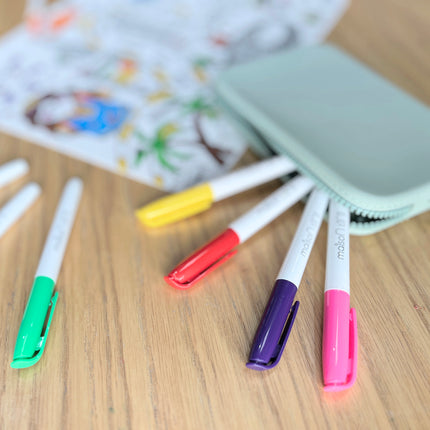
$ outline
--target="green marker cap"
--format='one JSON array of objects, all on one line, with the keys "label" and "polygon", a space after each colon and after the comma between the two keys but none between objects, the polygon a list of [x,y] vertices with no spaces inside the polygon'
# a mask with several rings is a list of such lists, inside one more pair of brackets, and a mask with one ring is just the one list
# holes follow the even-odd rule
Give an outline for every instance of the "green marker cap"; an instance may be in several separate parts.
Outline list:
[{"label": "green marker cap", "polygon": [[53,296],[55,283],[50,277],[39,276],[35,278],[30,296],[24,314],[17,338],[13,360],[11,364],[11,368],[25,368],[33,365],[40,360],[43,353],[57,300],[58,292]]}]

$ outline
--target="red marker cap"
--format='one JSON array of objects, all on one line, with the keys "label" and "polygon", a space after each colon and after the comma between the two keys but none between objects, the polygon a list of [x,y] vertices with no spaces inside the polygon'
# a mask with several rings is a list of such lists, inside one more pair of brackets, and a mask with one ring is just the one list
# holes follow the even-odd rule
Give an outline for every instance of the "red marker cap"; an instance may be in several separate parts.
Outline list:
[{"label": "red marker cap", "polygon": [[220,235],[186,259],[173,270],[164,278],[167,283],[172,286],[179,289],[187,289],[193,286],[199,280],[208,274],[221,264],[233,256],[238,251],[230,251],[241,242],[235,231],[229,228]]}]

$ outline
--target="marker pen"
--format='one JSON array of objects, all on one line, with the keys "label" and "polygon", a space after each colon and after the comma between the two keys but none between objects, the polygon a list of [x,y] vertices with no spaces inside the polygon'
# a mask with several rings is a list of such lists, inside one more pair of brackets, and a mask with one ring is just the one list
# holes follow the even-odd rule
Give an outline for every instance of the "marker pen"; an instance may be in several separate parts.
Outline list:
[{"label": "marker pen", "polygon": [[248,212],[230,224],[230,225],[224,232],[184,261],[165,277],[166,282],[175,288],[186,289],[192,286],[199,280],[235,254],[237,252],[231,250],[236,246],[244,242],[253,235],[276,218],[308,193],[314,185],[310,179],[302,176],[297,176],[279,188],[273,193]]},{"label": "marker pen", "polygon": [[195,186],[186,190],[160,199],[143,207],[135,212],[138,218],[143,224],[152,227],[156,227],[171,223],[191,216],[209,209],[213,202],[218,201],[278,178],[295,170],[295,164],[282,155],[271,158],[233,172],[205,183]]},{"label": "marker pen", "polygon": [[0,188],[15,180],[27,174],[29,170],[29,166],[26,160],[22,159],[15,159],[4,164],[0,166]]},{"label": "marker pen", "polygon": [[327,253],[325,287],[324,294],[324,313],[322,359],[324,384],[324,391],[339,391],[349,388],[354,384],[357,373],[357,323],[355,309],[350,308],[349,245],[349,234],[350,214],[348,208],[332,200],[329,207],[329,219],[327,245]]},{"label": "marker pen", "polygon": [[41,192],[41,189],[39,185],[35,183],[30,183],[23,188],[0,209],[0,237],[16,222],[35,201],[39,196]]},{"label": "marker pen", "polygon": [[299,307],[299,301],[293,302],[302,278],[304,271],[328,204],[328,196],[323,191],[314,190],[311,194],[307,203],[291,245],[281,268],[259,326],[256,333],[250,353],[247,367],[256,370],[266,370],[274,367],[279,361],[287,341]]},{"label": "marker pen", "polygon": [[[10,367],[17,368],[24,368],[35,364],[42,356],[56,304],[58,293],[53,293],[67,244],[81,197],[83,186],[82,181],[78,178],[72,178],[67,182],[62,195],[50,230],[45,245],[36,273],[30,296],[24,314],[17,338],[13,360]],[[44,324],[47,319],[46,327],[43,331]]]}]

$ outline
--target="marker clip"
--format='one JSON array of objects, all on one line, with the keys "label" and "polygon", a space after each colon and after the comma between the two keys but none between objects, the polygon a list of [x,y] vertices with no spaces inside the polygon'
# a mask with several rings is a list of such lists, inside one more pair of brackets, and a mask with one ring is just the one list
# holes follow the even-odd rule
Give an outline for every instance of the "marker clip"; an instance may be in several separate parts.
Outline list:
[{"label": "marker clip", "polygon": [[267,368],[272,368],[279,362],[288,339],[296,317],[300,303],[299,301],[296,301],[291,309],[290,313],[286,322],[284,330],[280,338],[276,355],[272,364]]},{"label": "marker clip", "polygon": [[39,361],[44,351],[45,346],[52,319],[55,309],[57,301],[58,295],[57,291],[51,299],[48,310],[46,327],[42,332],[40,336],[40,340],[37,345],[33,356],[27,358],[21,357],[14,359],[11,364],[11,368],[25,368],[30,367]]},{"label": "marker clip", "polygon": [[235,255],[237,251],[233,249],[240,241],[235,232],[228,228],[227,230],[192,255],[178,266],[164,278],[167,283],[172,286],[179,289],[188,289],[223,263]]},{"label": "marker clip", "polygon": [[270,360],[263,362],[259,360],[253,360],[251,357],[246,365],[249,368],[255,370],[265,370],[270,369],[276,366],[280,360],[293,326],[298,310],[300,303],[298,300],[293,305],[288,315],[282,332],[276,345],[274,345]]},{"label": "marker clip", "polygon": [[333,392],[342,390],[347,389],[353,386],[355,382],[357,375],[357,366],[358,346],[357,323],[357,317],[355,308],[351,308],[349,315],[349,337],[348,360],[348,370],[345,382],[344,383],[328,384],[324,386],[324,390]]}]

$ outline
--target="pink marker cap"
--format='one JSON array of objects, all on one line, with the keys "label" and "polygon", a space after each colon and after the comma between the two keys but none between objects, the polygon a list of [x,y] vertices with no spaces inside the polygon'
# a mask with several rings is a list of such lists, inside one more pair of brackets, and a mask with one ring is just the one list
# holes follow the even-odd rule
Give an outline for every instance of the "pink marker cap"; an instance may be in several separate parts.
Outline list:
[{"label": "pink marker cap", "polygon": [[323,367],[324,391],[340,391],[349,388],[354,384],[357,374],[357,351],[358,347],[357,332],[357,323],[356,312],[354,308],[349,309],[350,303],[349,293],[341,290],[327,290],[324,295],[324,315],[323,338],[323,357],[322,355]]}]

